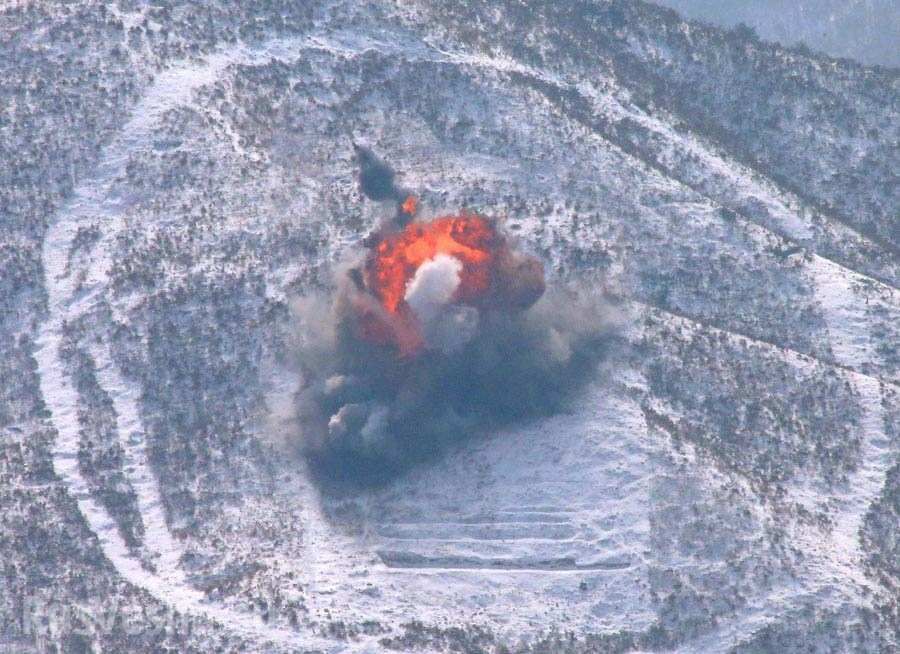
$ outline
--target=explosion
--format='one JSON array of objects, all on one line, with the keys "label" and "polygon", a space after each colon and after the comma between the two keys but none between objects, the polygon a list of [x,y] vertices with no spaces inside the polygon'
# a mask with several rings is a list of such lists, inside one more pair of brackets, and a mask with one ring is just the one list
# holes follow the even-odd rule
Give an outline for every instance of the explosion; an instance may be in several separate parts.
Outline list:
[{"label": "explosion", "polygon": [[457,300],[475,301],[483,297],[488,289],[492,266],[496,259],[493,250],[499,240],[493,226],[478,215],[444,216],[428,223],[411,223],[402,231],[381,240],[367,263],[366,278],[388,311],[396,315],[403,305],[406,288],[420,266],[440,254],[451,256],[461,262],[460,281],[456,292]]},{"label": "explosion", "polygon": [[[452,266],[453,286],[439,304],[486,309],[522,310],[534,303],[544,291],[543,271],[539,261],[512,252],[492,221],[472,213],[463,213],[459,215],[440,217],[426,223],[410,222],[400,231],[380,237],[365,260],[364,286],[378,299],[384,311],[375,314],[361,309],[361,334],[370,340],[384,344],[395,344],[402,356],[414,356],[428,343],[423,332],[434,320],[434,302],[423,299],[417,302],[411,300],[422,295],[420,275],[425,270],[425,278],[438,276]],[[442,268],[434,268],[434,262],[449,260]]]},{"label": "explosion", "polygon": [[413,195],[409,195],[404,201],[401,205],[401,210],[405,213],[411,216],[415,215],[418,206],[418,202],[417,198]]},{"label": "explosion", "polygon": [[326,489],[385,483],[414,464],[434,459],[452,443],[520,419],[556,413],[592,373],[608,342],[609,330],[602,301],[559,286],[547,290],[541,260],[518,251],[497,220],[465,211],[418,221],[419,199],[394,185],[395,172],[367,149],[356,145],[360,187],[370,200],[393,203],[393,215],[366,238],[356,263],[339,275],[333,297],[298,301],[299,356],[304,378],[298,413],[303,431],[302,448]]}]

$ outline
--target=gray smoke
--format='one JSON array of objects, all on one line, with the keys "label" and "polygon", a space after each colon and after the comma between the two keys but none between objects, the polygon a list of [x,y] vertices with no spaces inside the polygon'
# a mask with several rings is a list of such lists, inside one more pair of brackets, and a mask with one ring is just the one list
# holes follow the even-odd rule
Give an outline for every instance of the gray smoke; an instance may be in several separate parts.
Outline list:
[{"label": "gray smoke", "polygon": [[359,168],[358,178],[361,190],[366,197],[377,202],[388,200],[403,201],[402,192],[394,184],[395,173],[391,167],[381,160],[369,148],[354,144],[354,148]]},{"label": "gray smoke", "polygon": [[299,360],[303,376],[298,415],[302,431],[301,446],[324,489],[336,491],[386,483],[415,465],[437,459],[450,445],[513,422],[560,412],[575,391],[593,374],[613,339],[609,310],[597,294],[566,286],[546,287],[540,260],[515,251],[494,221],[489,224],[495,267],[484,296],[468,303],[456,300],[464,265],[458,258],[440,253],[420,265],[406,284],[401,314],[389,314],[370,285],[372,271],[367,266],[379,245],[414,217],[401,206],[408,193],[395,185],[395,172],[368,149],[355,145],[361,191],[372,200],[398,202],[396,223],[382,225],[362,242],[368,250],[357,263],[339,271],[330,294],[298,300],[295,306]]},{"label": "gray smoke", "polygon": [[609,309],[601,299],[572,287],[551,287],[537,303],[523,313],[455,305],[449,301],[458,279],[458,267],[450,257],[438,257],[422,267],[407,289],[407,300],[424,324],[428,346],[414,358],[399,357],[393,348],[363,339],[355,328],[360,305],[370,299],[342,274],[330,298],[308,299],[298,305],[299,353],[304,376],[298,411],[302,430],[301,446],[324,489],[338,491],[386,483],[414,466],[438,458],[450,445],[469,438],[476,438],[501,426],[561,411],[577,389],[592,376],[614,337]]},{"label": "gray smoke", "polygon": [[447,255],[440,255],[422,265],[408,285],[405,300],[419,321],[426,347],[448,353],[456,352],[476,335],[479,318],[479,311],[473,307],[453,304],[451,301],[460,282],[460,273],[462,266],[458,259]]}]

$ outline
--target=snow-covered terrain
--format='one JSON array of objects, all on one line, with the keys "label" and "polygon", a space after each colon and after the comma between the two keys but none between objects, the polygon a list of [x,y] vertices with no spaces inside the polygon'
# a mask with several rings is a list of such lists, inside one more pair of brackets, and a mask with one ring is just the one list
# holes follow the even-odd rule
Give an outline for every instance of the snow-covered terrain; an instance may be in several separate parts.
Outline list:
[{"label": "snow-covered terrain", "polygon": [[[93,4],[0,7],[1,94],[9,100],[0,117],[0,338],[0,503],[0,546],[7,557],[0,583],[0,646],[16,651],[384,651],[719,652],[892,651],[899,646],[897,541],[900,530],[900,284],[896,75],[763,44],[749,36],[692,25],[642,2],[583,4],[333,2],[280,6]],[[613,351],[563,413],[473,437],[383,487],[339,495],[321,492],[297,445],[295,340],[307,293],[321,288],[387,209],[362,200],[354,179],[353,142],[362,140],[389,160],[429,214],[466,206],[501,218],[523,248],[543,258],[551,283],[580,282],[609,297],[618,325]],[[782,115],[756,124],[774,106]]]}]

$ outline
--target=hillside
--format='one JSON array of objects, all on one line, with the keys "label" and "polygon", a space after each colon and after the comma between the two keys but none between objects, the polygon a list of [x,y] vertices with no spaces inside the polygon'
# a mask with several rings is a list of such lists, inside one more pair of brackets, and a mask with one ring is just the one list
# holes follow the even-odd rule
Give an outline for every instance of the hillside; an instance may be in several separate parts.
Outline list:
[{"label": "hillside", "polygon": [[[361,3],[19,3],[0,10],[0,454],[0,643],[12,651],[234,651],[709,652],[892,651],[900,646],[900,217],[898,73],[764,43],[751,34],[683,22],[675,13],[641,2],[373,2]],[[298,298],[323,289],[389,209],[364,199],[357,188],[353,142],[365,142],[394,167],[428,214],[469,208],[500,219],[524,250],[541,258],[550,284],[580,283],[607,297],[618,323],[614,346],[590,382],[562,413],[473,437],[383,487],[340,496],[321,492],[307,461],[296,454]]]}]

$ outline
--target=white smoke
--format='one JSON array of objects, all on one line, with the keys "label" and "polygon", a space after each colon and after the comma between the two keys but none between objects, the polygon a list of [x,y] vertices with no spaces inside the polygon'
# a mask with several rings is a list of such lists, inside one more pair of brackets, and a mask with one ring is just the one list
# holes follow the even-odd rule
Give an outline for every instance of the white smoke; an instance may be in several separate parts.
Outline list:
[{"label": "white smoke", "polygon": [[430,349],[451,353],[457,350],[473,338],[477,330],[479,316],[476,308],[451,303],[460,282],[460,273],[463,266],[459,260],[446,254],[440,254],[419,267],[408,285],[404,298],[420,322],[426,345]]},{"label": "white smoke", "polygon": [[460,273],[463,267],[461,262],[454,257],[444,254],[440,254],[421,265],[417,270],[407,287],[404,299],[422,323],[426,325],[434,320],[442,310],[452,299],[460,282]]}]

